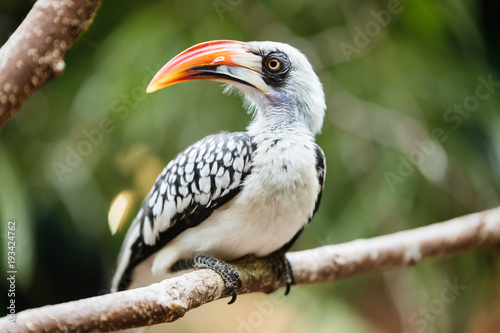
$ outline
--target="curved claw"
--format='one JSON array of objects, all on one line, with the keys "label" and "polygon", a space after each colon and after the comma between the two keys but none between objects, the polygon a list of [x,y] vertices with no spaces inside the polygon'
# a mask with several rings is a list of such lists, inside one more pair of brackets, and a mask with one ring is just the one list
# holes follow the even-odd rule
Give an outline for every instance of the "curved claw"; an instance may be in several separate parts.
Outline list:
[{"label": "curved claw", "polygon": [[238,275],[236,271],[234,271],[234,274],[229,274],[229,275],[225,277],[221,275],[225,281],[226,287],[227,288],[229,292],[224,294],[225,296],[228,295],[232,295],[231,299],[228,303],[228,305],[233,303],[236,301],[237,295],[238,290],[242,287],[242,282]]},{"label": "curved claw", "polygon": [[177,271],[192,268],[207,268],[212,270],[221,276],[224,282],[226,287],[227,293],[224,293],[224,296],[232,295],[232,297],[228,304],[234,303],[236,299],[238,290],[242,287],[242,282],[237,271],[232,267],[224,261],[206,256],[196,256],[189,259],[181,260],[177,262],[172,266],[171,271]]},{"label": "curved claw", "polygon": [[232,292],[232,297],[230,301],[229,300],[228,305],[233,304],[236,300],[237,296],[237,292],[236,290]]},{"label": "curved claw", "polygon": [[286,286],[285,292],[285,296],[289,294],[291,287],[294,283],[294,276],[293,271],[289,262],[285,255],[285,253],[281,251],[278,251],[270,255],[270,260],[273,265],[276,272],[276,281],[283,281]]},{"label": "curved claw", "polygon": [[285,296],[289,294],[291,288],[291,284],[289,283],[287,283],[285,289],[286,287],[285,292],[284,294]]}]

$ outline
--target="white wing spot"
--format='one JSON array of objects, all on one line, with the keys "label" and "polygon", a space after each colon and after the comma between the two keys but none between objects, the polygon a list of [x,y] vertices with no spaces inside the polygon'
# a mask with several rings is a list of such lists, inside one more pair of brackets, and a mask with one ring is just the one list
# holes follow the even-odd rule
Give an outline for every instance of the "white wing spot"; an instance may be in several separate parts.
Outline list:
[{"label": "white wing spot", "polygon": [[238,172],[242,172],[243,166],[243,158],[239,156],[234,158],[233,167],[234,170]]},{"label": "white wing spot", "polygon": [[212,166],[210,173],[211,175],[215,176],[217,173],[218,168],[218,164],[217,163],[213,163]]},{"label": "white wing spot", "polygon": [[233,176],[233,180],[229,188],[232,189],[236,188],[240,183],[241,177],[241,173],[237,171],[235,171]]},{"label": "white wing spot", "polygon": [[191,183],[194,179],[194,172],[191,173],[187,174],[186,173],[185,178],[187,183]]},{"label": "white wing spot", "polygon": [[151,228],[151,224],[150,220],[148,216],[146,216],[144,220],[143,227],[143,235],[145,243],[149,245],[154,245],[155,241],[155,236],[152,229]]},{"label": "white wing spot", "polygon": [[213,198],[219,198],[222,190],[223,189],[219,186],[217,186],[215,192],[213,196]]},{"label": "white wing spot", "polygon": [[176,178],[177,178],[176,174],[170,174],[168,178],[168,183],[171,184],[175,183]]},{"label": "white wing spot", "polygon": [[192,161],[193,163],[196,157],[197,151],[197,150],[193,149],[189,154],[188,161],[192,163]]},{"label": "white wing spot", "polygon": [[219,177],[221,177],[223,174],[225,170],[223,167],[220,167],[218,171],[216,176]]},{"label": "white wing spot", "polygon": [[206,177],[204,177],[199,180],[199,187],[201,191],[202,192],[206,193],[210,192],[210,178]]},{"label": "white wing spot", "polygon": [[224,154],[224,160],[223,158],[224,164],[227,167],[231,166],[232,160],[232,156],[231,152],[226,152],[225,156]]},{"label": "white wing spot", "polygon": [[196,158],[195,162],[197,162],[197,163],[201,161],[206,151],[206,148],[204,147],[202,147],[199,152]]},{"label": "white wing spot", "polygon": [[210,166],[207,164],[206,163],[200,171],[200,176],[202,179],[205,178],[209,175],[210,170]]},{"label": "white wing spot", "polygon": [[154,216],[156,216],[160,215],[161,212],[163,207],[163,200],[157,200],[153,207],[152,211]]},{"label": "white wing spot", "polygon": [[177,196],[177,188],[174,184],[173,186],[170,186],[169,189],[169,193],[175,196],[176,194]]},{"label": "white wing spot", "polygon": [[205,193],[202,193],[196,197],[196,201],[198,201],[201,205],[206,206],[209,201],[209,195]]},{"label": "white wing spot", "polygon": [[229,172],[226,170],[222,176],[215,178],[216,185],[217,189],[227,189],[229,185],[230,181]]},{"label": "white wing spot", "polygon": [[163,181],[160,187],[160,194],[163,195],[165,194],[167,189],[168,183],[164,181]]},{"label": "white wing spot", "polygon": [[200,193],[196,186],[196,183],[193,182],[191,185],[191,192],[195,194],[199,194]]},{"label": "white wing spot", "polygon": [[192,199],[189,197],[186,198],[185,198],[181,201],[180,202],[177,206],[177,210],[178,212],[182,212],[186,209]]},{"label": "white wing spot", "polygon": [[158,191],[155,190],[150,198],[148,203],[149,207],[153,207],[158,196]]},{"label": "white wing spot", "polygon": [[188,192],[188,187],[186,186],[181,186],[178,190],[179,194],[185,197],[188,195],[189,191]]},{"label": "white wing spot", "polygon": [[204,162],[207,163],[212,163],[215,157],[215,153],[211,151],[210,151],[206,153],[204,157]]}]

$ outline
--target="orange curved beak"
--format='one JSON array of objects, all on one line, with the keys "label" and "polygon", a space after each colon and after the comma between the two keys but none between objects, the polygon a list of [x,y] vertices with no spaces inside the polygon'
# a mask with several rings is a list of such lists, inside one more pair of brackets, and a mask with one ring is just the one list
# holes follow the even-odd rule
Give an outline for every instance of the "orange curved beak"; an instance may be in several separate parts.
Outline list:
[{"label": "orange curved beak", "polygon": [[146,89],[147,94],[171,85],[185,81],[198,80],[209,80],[222,82],[232,84],[241,84],[253,87],[265,93],[269,92],[269,88],[262,78],[262,59],[259,55],[252,53],[247,44],[243,42],[227,40],[221,40],[201,43],[194,46],[184,51],[172,59],[159,70]]}]

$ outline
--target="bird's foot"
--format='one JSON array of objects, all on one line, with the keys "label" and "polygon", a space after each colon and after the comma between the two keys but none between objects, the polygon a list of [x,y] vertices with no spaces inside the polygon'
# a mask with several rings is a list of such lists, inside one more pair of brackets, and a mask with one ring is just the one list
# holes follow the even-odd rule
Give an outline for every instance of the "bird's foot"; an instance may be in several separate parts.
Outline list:
[{"label": "bird's foot", "polygon": [[285,283],[286,288],[285,291],[285,295],[288,295],[291,285],[295,284],[294,274],[290,263],[286,257],[284,251],[279,250],[269,255],[269,259],[271,262],[276,272],[277,277],[277,281],[281,281]]},{"label": "bird's foot", "polygon": [[232,297],[228,304],[234,303],[236,299],[238,290],[241,288],[242,284],[240,277],[236,270],[224,261],[206,256],[195,256],[195,257],[178,261],[173,265],[171,270],[175,272],[177,271],[194,268],[200,269],[205,268],[211,269],[220,275],[224,281],[227,291],[223,296],[232,295]]}]

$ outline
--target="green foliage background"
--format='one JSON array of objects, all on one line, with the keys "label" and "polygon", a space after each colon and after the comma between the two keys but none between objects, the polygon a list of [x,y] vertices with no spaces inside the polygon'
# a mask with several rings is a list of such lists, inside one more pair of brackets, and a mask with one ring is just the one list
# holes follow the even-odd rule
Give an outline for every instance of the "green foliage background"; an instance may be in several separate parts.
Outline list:
[{"label": "green foliage background", "polygon": [[[104,1],[89,31],[81,36],[67,56],[65,74],[46,85],[0,133],[0,214],[2,230],[2,272],[6,272],[6,225],[9,218],[17,221],[17,261],[16,302],[18,310],[86,297],[106,292],[124,230],[111,237],[106,216],[113,198],[124,189],[133,192],[134,206],[128,217],[129,222],[163,166],[183,148],[213,132],[244,130],[250,117],[243,111],[239,97],[222,95],[220,85],[204,81],[180,84],[147,96],[143,90],[158,68],[175,55],[195,43],[214,39],[273,40],[292,44],[307,54],[324,84],[328,108],[322,133],[316,139],[326,152],[328,171],[321,209],[295,246],[296,250],[374,236],[416,227],[500,205],[500,88],[498,26],[493,2],[410,0],[247,1],[243,0],[185,1]],[[270,296],[258,295],[243,296],[232,307],[220,306],[220,312],[203,307],[170,328],[177,332],[494,332],[500,325],[498,254],[479,252],[424,263],[414,268],[353,278],[335,283],[294,288],[290,296],[272,305],[272,312],[262,310],[255,302],[267,302]],[[0,36],[4,41],[31,7],[32,1],[4,1],[0,6]],[[466,286],[450,303],[441,298],[447,287],[446,281]],[[496,82],[487,90],[483,80]],[[2,290],[2,309],[8,300]],[[477,89],[486,97],[476,100]],[[86,152],[75,158],[73,151]]]}]

